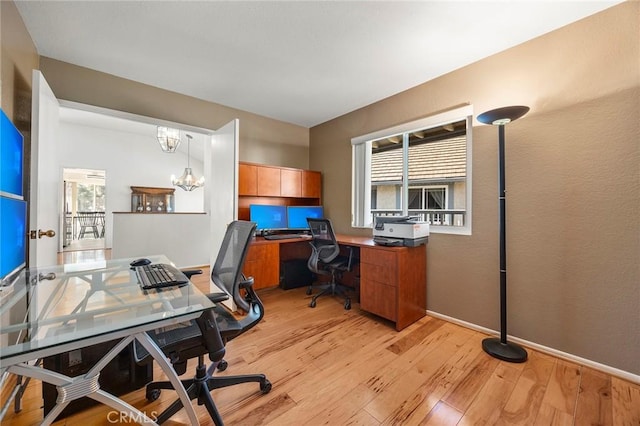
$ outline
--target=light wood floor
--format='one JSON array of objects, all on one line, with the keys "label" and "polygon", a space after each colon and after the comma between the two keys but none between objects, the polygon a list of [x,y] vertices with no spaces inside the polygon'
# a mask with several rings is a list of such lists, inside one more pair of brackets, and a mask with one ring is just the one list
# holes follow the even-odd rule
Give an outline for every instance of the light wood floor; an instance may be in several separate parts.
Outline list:
[{"label": "light wood floor", "polygon": [[[496,360],[482,352],[481,341],[485,335],[429,316],[400,332],[396,332],[389,323],[361,312],[357,304],[348,312],[337,299],[320,298],[315,309],[309,308],[304,289],[289,290],[269,289],[260,293],[268,313],[259,325],[227,345],[228,370],[221,374],[265,373],[273,384],[273,390],[267,395],[260,394],[257,384],[246,384],[212,392],[227,425],[464,425],[640,425],[640,387],[612,376],[531,350],[528,362],[521,364],[512,364]],[[25,396],[23,411],[17,415],[10,409],[1,425],[35,425],[42,419],[40,383],[32,381]],[[110,425],[115,423],[108,407],[99,406],[57,422],[53,425]],[[147,403],[142,389],[124,396],[125,400],[152,416],[174,399],[173,391],[164,391],[158,401]],[[189,424],[182,410],[168,424],[172,426]],[[203,425],[211,424],[204,407],[196,407]],[[159,379],[162,373],[156,369],[154,378]],[[194,370],[190,364],[187,375]]]}]

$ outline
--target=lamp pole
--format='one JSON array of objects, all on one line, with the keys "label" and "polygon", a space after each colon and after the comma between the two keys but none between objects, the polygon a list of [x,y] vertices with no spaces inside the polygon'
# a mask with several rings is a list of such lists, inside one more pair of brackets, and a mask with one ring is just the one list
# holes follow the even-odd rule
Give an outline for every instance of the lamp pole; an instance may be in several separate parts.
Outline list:
[{"label": "lamp pole", "polygon": [[525,115],[530,109],[525,106],[510,106],[485,112],[477,117],[480,122],[498,126],[498,150],[499,184],[498,198],[499,202],[499,224],[500,286],[500,338],[487,338],[483,340],[482,347],[487,353],[496,358],[510,362],[523,362],[527,360],[527,353],[525,349],[514,343],[507,341],[507,287],[506,264],[506,202],[505,179],[505,125]]}]

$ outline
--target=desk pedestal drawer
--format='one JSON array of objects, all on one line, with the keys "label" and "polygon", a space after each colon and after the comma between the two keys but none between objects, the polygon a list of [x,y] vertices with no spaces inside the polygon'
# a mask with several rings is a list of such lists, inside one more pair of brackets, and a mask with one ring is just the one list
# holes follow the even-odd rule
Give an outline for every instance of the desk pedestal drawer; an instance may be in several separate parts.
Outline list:
[{"label": "desk pedestal drawer", "polygon": [[376,281],[393,287],[397,287],[397,270],[394,257],[392,262],[386,264],[382,263],[362,263],[367,267],[362,268],[361,275],[362,280],[369,282],[370,281]]},{"label": "desk pedestal drawer", "polygon": [[395,287],[383,284],[376,281],[366,281],[362,280],[360,288],[360,307],[364,310],[395,322],[397,317],[397,292]]},{"label": "desk pedestal drawer", "polygon": [[360,305],[362,309],[395,322],[396,329],[401,330],[426,315],[426,247],[422,245],[414,248],[404,247],[391,248],[375,246],[361,248],[361,258]]}]

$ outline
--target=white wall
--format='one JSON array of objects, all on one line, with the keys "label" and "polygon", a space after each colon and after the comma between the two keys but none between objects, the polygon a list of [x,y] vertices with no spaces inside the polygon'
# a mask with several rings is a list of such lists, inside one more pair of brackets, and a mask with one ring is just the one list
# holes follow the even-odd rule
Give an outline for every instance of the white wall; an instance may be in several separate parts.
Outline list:
[{"label": "white wall", "polygon": [[[59,149],[57,153],[57,162],[61,177],[63,168],[81,168],[106,170],[106,247],[112,247],[113,211],[130,211],[130,186],[171,187],[170,175],[180,176],[187,164],[186,151],[187,146],[185,137],[178,152],[171,154],[162,152],[156,139],[155,127],[149,126],[149,135],[128,132],[117,128],[118,120],[114,120],[114,129],[108,129],[88,126],[69,122],[60,122],[58,134],[59,138]],[[204,191],[200,189],[188,192],[176,187],[175,198],[175,212],[204,212]],[[201,158],[197,159],[193,155],[196,145],[204,146],[205,135],[189,132],[193,137],[191,144],[192,149],[191,166],[196,177],[203,176],[203,162]]]},{"label": "white wall", "polygon": [[[199,267],[210,264],[210,254],[212,247],[210,227],[210,216],[206,214],[187,214],[175,213],[171,214],[114,214],[113,241],[112,258],[138,258],[161,254],[166,255],[178,268]],[[154,232],[149,230],[164,230],[161,232]]]}]

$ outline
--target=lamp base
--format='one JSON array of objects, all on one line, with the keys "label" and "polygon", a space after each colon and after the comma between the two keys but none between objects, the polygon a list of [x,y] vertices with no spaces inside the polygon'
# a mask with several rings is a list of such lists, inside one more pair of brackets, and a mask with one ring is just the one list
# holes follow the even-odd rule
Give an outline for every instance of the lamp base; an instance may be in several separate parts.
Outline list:
[{"label": "lamp base", "polygon": [[482,341],[482,346],[485,352],[494,357],[505,361],[517,363],[521,363],[527,360],[528,355],[525,349],[518,345],[510,342],[502,343],[499,338],[487,338]]}]

